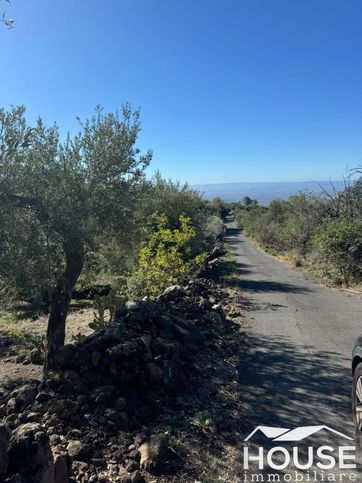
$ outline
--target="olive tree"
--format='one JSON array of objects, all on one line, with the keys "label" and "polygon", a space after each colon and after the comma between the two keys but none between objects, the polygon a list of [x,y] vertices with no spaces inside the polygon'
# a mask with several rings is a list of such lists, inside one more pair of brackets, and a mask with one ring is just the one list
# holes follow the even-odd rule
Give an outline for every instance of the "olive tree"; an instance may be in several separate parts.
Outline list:
[{"label": "olive tree", "polygon": [[[129,105],[125,105],[121,113],[103,114],[102,109],[97,107],[94,117],[84,122],[80,121],[80,132],[73,137],[68,136],[64,141],[60,140],[59,131],[56,125],[46,127],[40,118],[34,128],[29,128],[25,119],[25,111],[23,107],[14,108],[10,111],[0,110],[0,199],[1,209],[6,211],[8,217],[14,217],[19,211],[31,213],[45,242],[57,246],[62,253],[60,266],[57,270],[51,292],[50,309],[46,341],[46,370],[56,368],[58,351],[64,344],[66,319],[73,289],[82,271],[86,251],[96,237],[128,234],[132,223],[132,209],[143,185],[144,170],[151,160],[151,152],[142,155],[135,145],[140,130],[139,111],[133,112]],[[48,251],[46,256],[51,259],[54,252]]]}]

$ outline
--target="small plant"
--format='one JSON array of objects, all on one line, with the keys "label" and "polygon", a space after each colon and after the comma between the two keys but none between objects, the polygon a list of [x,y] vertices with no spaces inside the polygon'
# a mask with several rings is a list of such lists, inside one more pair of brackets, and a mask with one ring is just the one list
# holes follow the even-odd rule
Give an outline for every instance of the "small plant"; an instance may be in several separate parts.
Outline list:
[{"label": "small plant", "polygon": [[9,326],[17,323],[17,321],[13,313],[10,314],[9,312],[0,312],[0,326]]},{"label": "small plant", "polygon": [[230,405],[232,401],[232,399],[226,395],[221,393],[219,394],[218,394],[217,398],[222,407],[226,407]]},{"label": "small plant", "polygon": [[[99,331],[105,329],[113,321],[115,313],[118,307],[119,307],[125,303],[125,297],[119,294],[112,288],[108,295],[102,296],[96,294],[94,298],[94,318],[93,322],[89,323],[89,327],[95,331]],[[107,316],[107,312],[108,314],[108,319]]]},{"label": "small plant", "polygon": [[279,251],[273,247],[269,245],[263,245],[262,247],[266,253],[272,256],[276,256],[280,255],[280,251]]},{"label": "small plant", "polygon": [[24,331],[22,331],[22,330],[12,326],[10,326],[6,329],[8,333],[18,344],[24,344],[26,340]]},{"label": "small plant", "polygon": [[29,335],[28,338],[29,343],[35,348],[41,350],[43,350],[44,347],[45,335],[37,335],[33,334],[35,335]]},{"label": "small plant", "polygon": [[236,256],[228,250],[223,258],[220,270],[220,279],[226,282],[233,282],[235,279],[238,280],[237,274],[236,273],[237,269],[237,265]]},{"label": "small plant", "polygon": [[208,411],[203,411],[198,413],[197,413],[192,422],[194,426],[195,426],[204,431],[211,431],[214,427],[214,423],[210,414]]},{"label": "small plant", "polygon": [[175,453],[176,453],[178,448],[180,447],[182,443],[182,439],[179,433],[178,435],[174,435],[169,438],[169,448]]},{"label": "small plant", "polygon": [[71,340],[75,343],[77,344],[83,341],[86,337],[86,335],[81,333],[81,332],[76,333],[78,334],[72,335]]}]

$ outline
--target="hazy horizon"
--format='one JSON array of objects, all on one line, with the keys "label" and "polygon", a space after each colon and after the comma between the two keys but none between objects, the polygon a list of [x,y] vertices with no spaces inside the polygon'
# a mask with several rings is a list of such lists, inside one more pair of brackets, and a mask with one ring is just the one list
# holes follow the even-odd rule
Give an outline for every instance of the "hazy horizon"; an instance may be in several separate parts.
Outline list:
[{"label": "hazy horizon", "polygon": [[345,180],[318,180],[314,181],[293,181],[247,182],[223,183],[212,183],[191,185],[201,192],[204,199],[209,200],[218,197],[222,198],[225,202],[232,202],[241,201],[244,196],[249,196],[250,198],[257,199],[260,204],[268,204],[275,199],[286,199],[301,192],[306,191],[318,195],[325,191],[329,192],[340,191],[345,187]]}]

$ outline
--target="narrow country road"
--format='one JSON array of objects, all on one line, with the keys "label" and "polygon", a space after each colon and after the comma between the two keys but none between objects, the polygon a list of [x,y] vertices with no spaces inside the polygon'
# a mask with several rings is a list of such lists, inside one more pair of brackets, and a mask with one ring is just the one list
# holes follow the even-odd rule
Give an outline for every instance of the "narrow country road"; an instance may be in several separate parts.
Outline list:
[{"label": "narrow country road", "polygon": [[[354,341],[362,332],[362,301],[333,289],[326,288],[313,281],[300,270],[289,268],[272,257],[263,253],[238,230],[234,222],[228,222],[227,227],[227,242],[237,261],[238,285],[242,295],[246,297],[246,314],[245,351],[240,357],[239,378],[245,403],[243,430],[245,436],[259,425],[287,428],[293,429],[298,426],[326,425],[349,436],[354,436],[351,413],[351,353]],[[329,443],[335,446],[355,443],[329,434],[317,434],[314,441],[317,446]],[[358,473],[357,481],[362,481],[362,473]]]}]

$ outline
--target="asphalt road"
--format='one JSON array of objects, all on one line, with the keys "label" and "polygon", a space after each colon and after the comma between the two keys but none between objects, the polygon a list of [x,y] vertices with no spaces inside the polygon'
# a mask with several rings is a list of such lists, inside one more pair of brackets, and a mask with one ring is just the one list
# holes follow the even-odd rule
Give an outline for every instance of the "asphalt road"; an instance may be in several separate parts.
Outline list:
[{"label": "asphalt road", "polygon": [[[349,436],[354,436],[351,412],[351,353],[354,341],[362,332],[362,301],[337,290],[324,287],[298,269],[290,268],[265,253],[238,231],[233,222],[227,224],[227,241],[237,260],[238,284],[242,295],[246,297],[245,303],[247,328],[245,334],[245,352],[241,354],[238,377],[245,403],[243,430],[245,436],[259,425],[288,428],[303,426],[326,425]],[[312,438],[313,445],[330,444],[335,446],[354,443],[323,430]],[[276,444],[261,435],[261,441],[257,441],[255,436],[249,444],[255,448],[262,443],[271,447]],[[357,481],[362,481],[362,473],[358,472]],[[332,470],[337,474],[339,470]]]}]

